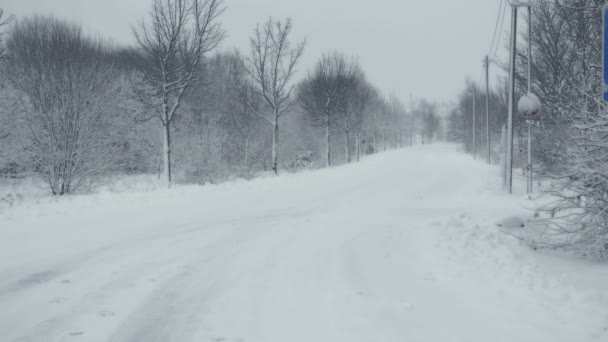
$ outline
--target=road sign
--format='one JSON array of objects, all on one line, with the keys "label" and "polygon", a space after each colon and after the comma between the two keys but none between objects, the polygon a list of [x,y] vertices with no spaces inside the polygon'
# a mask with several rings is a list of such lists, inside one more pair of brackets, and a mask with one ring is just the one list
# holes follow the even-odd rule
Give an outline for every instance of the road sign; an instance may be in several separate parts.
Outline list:
[{"label": "road sign", "polygon": [[608,101],[608,5],[605,5],[603,9],[603,97],[605,101]]},{"label": "road sign", "polygon": [[541,103],[539,99],[533,94],[527,94],[520,99],[518,103],[518,110],[519,114],[527,118],[535,118],[540,115],[541,107]]}]

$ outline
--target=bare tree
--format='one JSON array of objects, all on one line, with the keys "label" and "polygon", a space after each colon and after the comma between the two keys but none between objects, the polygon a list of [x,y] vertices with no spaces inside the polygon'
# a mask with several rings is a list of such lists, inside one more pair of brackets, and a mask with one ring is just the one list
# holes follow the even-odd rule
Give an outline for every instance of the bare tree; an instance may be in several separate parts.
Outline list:
[{"label": "bare tree", "polygon": [[382,127],[382,123],[383,113],[385,109],[386,105],[385,100],[379,92],[374,92],[370,100],[369,109],[371,114],[367,119],[367,123],[366,125],[372,140],[374,142],[370,145],[374,153],[378,152],[379,148],[379,132]]},{"label": "bare tree", "polygon": [[331,137],[332,129],[341,115],[340,111],[347,99],[349,89],[347,84],[353,77],[356,63],[353,61],[348,61],[346,57],[339,53],[325,54],[316,65],[313,71],[298,87],[298,97],[299,103],[307,116],[312,120],[314,124],[325,128],[326,132],[326,158],[327,166],[331,166]]},{"label": "bare tree", "polygon": [[272,170],[278,175],[279,133],[279,119],[291,111],[294,105],[292,95],[294,87],[292,81],[296,71],[296,66],[304,51],[305,40],[293,46],[289,40],[292,29],[292,23],[290,18],[283,22],[269,18],[265,24],[257,26],[250,40],[250,55],[245,62],[247,70],[253,81],[254,89],[263,99],[265,103],[265,109],[251,108],[254,113],[272,126]]},{"label": "bare tree", "polygon": [[5,28],[13,21],[14,17],[12,16],[6,16],[4,10],[0,8],[0,60],[9,58],[4,42],[4,38],[6,34]]},{"label": "bare tree", "polygon": [[424,100],[418,101],[418,107],[417,112],[420,116],[421,128],[420,126],[421,134],[422,144],[428,143],[429,144],[433,143],[433,139],[438,135],[440,127],[440,121],[439,117],[437,113],[437,104]]},{"label": "bare tree", "polygon": [[[8,57],[4,40],[6,33],[5,29],[12,20],[12,16],[6,17],[3,9],[0,9],[0,60],[8,59]],[[10,126],[7,122],[11,119],[8,118],[9,114],[9,110],[0,110],[0,142],[5,147],[9,136],[10,137],[13,133]],[[7,105],[8,100],[6,85],[5,83],[0,81],[0,105]],[[2,158],[3,161],[0,165],[0,169],[4,169],[3,165],[8,158]],[[3,69],[0,69],[0,77],[5,78],[2,74]],[[0,151],[3,155],[6,151]]]},{"label": "bare tree", "polygon": [[411,120],[407,114],[407,111],[404,104],[401,101],[395,94],[392,94],[390,98],[390,103],[391,115],[393,122],[393,127],[392,131],[393,135],[393,140],[395,148],[399,147],[403,147],[403,138],[406,132],[408,132],[408,138],[409,135]]},{"label": "bare tree", "polygon": [[345,99],[340,105],[340,119],[336,121],[336,126],[344,132],[345,136],[345,150],[346,162],[349,163],[352,161],[351,142],[351,135],[360,132],[363,122],[363,115],[371,98],[371,91],[364,74],[359,65],[355,64],[351,73],[345,83],[346,94]]},{"label": "bare tree", "polygon": [[246,178],[252,178],[256,171],[255,165],[259,164],[263,157],[262,153],[264,149],[255,149],[252,144],[262,128],[258,126],[262,124],[254,112],[259,112],[262,100],[255,90],[242,63],[240,55],[238,51],[233,55],[229,55],[229,74],[227,84],[229,99],[227,111],[231,113],[228,117],[231,129],[235,131],[242,140],[242,168],[238,171]]},{"label": "bare tree", "polygon": [[356,162],[360,161],[361,151],[361,137],[363,133],[364,125],[368,114],[371,108],[370,107],[371,101],[374,97],[376,92],[372,85],[368,83],[364,76],[362,74],[355,80],[355,84],[350,93],[350,98],[351,126],[353,129],[355,136],[355,146]]},{"label": "bare tree", "polygon": [[43,17],[22,20],[11,32],[8,41],[8,47],[13,57],[7,70],[12,86],[18,91],[25,115],[24,120],[29,132],[29,142],[24,152],[30,157],[34,171],[48,183],[53,194],[62,195],[72,192],[107,171],[112,165],[116,151],[121,147],[120,138],[114,124],[115,112],[112,107],[119,91],[116,71],[112,64],[109,51],[100,42],[87,38],[78,26]]},{"label": "bare tree", "polygon": [[253,177],[268,164],[270,148],[270,127],[251,112],[250,106],[258,109],[261,100],[252,89],[251,81],[237,53],[217,53],[205,61],[205,85],[192,88],[182,105],[182,113],[176,119],[172,127],[180,135],[174,135],[172,160],[173,170],[178,171],[184,180],[200,183],[218,183],[232,178],[236,176],[248,179]]},{"label": "bare tree", "polygon": [[132,29],[142,56],[143,79],[148,91],[137,89],[141,99],[162,124],[164,141],[163,156],[163,172],[165,181],[170,184],[172,180],[171,167],[171,125],[177,114],[183,99],[188,90],[202,80],[204,59],[207,53],[215,49],[224,38],[224,32],[218,20],[224,9],[222,0],[155,0],[148,22],[144,21]]}]

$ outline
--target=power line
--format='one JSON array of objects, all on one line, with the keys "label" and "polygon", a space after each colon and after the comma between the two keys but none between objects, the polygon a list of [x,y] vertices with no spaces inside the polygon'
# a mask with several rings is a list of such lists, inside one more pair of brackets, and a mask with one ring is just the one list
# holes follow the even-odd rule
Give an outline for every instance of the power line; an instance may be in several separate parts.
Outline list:
[{"label": "power line", "polygon": [[[495,57],[502,38],[503,29],[504,25],[504,21],[506,16],[506,8],[509,1],[501,0],[499,5],[495,23],[494,31],[491,45],[488,54],[491,59]],[[479,83],[481,84],[483,77],[485,68],[482,68],[479,79]]]},{"label": "power line", "polygon": [[504,23],[506,15],[506,8],[508,3],[505,0],[503,3],[502,20],[501,18],[500,28],[498,31],[498,37],[496,45],[494,46],[494,50],[490,55],[492,59],[494,59],[498,50],[499,45],[502,38],[503,32]]},{"label": "power line", "polygon": [[495,25],[492,41],[491,46],[489,50],[489,53],[491,53],[494,47],[495,42],[496,42],[497,31],[501,17],[501,13],[503,9],[503,4],[504,0],[501,0],[501,1],[498,8],[498,12]]},{"label": "power line", "polygon": [[[510,2],[510,0],[501,0],[498,8],[492,40],[492,42],[488,54],[489,58],[492,59],[496,56],[497,51],[499,47],[503,32],[504,22],[506,15],[506,10],[507,6]],[[483,78],[485,70],[485,63],[481,70],[478,83],[481,85]],[[484,63],[486,62],[484,59]]]}]

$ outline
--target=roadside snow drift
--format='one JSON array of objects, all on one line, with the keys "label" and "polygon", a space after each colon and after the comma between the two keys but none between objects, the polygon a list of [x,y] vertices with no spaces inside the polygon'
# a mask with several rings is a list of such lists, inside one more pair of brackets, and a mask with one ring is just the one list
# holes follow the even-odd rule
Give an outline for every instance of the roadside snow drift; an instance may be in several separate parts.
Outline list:
[{"label": "roadside snow drift", "polygon": [[186,187],[142,193],[106,194],[73,197],[17,206],[0,213],[0,341],[72,341],[177,342],[198,341],[285,342],[460,341],[483,342],[608,341],[608,271],[601,265],[534,254],[495,224],[504,217],[527,215],[524,202],[501,193],[498,170],[460,153],[451,145],[434,145],[387,153],[371,157],[359,164],[268,179],[204,187]]}]

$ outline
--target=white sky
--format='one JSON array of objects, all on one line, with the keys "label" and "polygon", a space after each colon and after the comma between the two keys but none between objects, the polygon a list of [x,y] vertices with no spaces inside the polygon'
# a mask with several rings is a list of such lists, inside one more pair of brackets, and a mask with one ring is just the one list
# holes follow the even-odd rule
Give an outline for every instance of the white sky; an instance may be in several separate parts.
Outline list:
[{"label": "white sky", "polygon": [[[457,1],[405,0],[378,0],[370,1],[348,0],[226,0],[227,9],[221,20],[229,36],[222,46],[222,50],[237,47],[245,51],[248,47],[248,38],[257,22],[263,22],[269,15],[277,18],[292,17],[294,24],[294,37],[300,39],[306,37],[308,42],[299,77],[318,59],[323,52],[338,50],[350,55],[358,56],[371,81],[386,94],[393,92],[406,102],[410,95],[439,101],[452,100],[461,89],[467,76],[476,81],[480,80],[483,58],[489,51],[500,0],[461,0]],[[128,43],[132,41],[130,26],[145,16],[150,8],[152,0],[0,0],[0,6],[19,17],[34,14],[50,14],[80,22],[87,30],[120,43]],[[509,23],[507,14],[505,30]],[[500,48],[504,45],[504,36]]]}]

